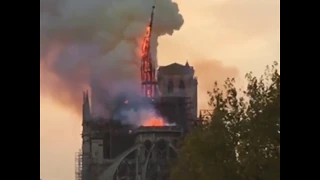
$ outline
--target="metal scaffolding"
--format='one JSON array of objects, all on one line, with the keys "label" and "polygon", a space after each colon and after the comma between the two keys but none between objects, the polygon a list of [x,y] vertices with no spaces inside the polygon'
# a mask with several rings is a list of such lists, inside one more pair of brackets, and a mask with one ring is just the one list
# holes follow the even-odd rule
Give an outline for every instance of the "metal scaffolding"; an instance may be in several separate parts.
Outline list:
[{"label": "metal scaffolding", "polygon": [[82,150],[78,150],[80,151],[76,153],[75,160],[75,180],[82,180]]}]

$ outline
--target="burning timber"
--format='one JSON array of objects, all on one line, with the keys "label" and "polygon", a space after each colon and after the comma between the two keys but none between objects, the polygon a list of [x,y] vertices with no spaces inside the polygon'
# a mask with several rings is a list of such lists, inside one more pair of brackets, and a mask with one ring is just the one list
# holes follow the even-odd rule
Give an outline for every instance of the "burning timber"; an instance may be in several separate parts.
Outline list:
[{"label": "burning timber", "polygon": [[[134,101],[133,100],[119,101],[118,110],[129,109],[134,109],[134,111],[150,108],[166,121],[166,123],[160,124],[148,124],[139,126],[132,124],[125,124],[119,119],[112,119],[96,118],[92,116],[90,111],[89,96],[86,92],[84,95],[83,114],[83,119],[82,148],[77,157],[77,172],[76,174],[77,180],[102,180],[125,179],[129,180],[138,179],[143,180],[164,179],[168,179],[170,171],[169,166],[170,162],[178,157],[177,144],[192,127],[197,118],[194,114],[195,106],[190,96],[187,96],[185,91],[184,96],[176,94],[176,96],[160,96],[152,98],[141,97]],[[145,106],[146,103],[140,103],[148,101],[149,106]],[[116,109],[113,113],[117,113]]]},{"label": "burning timber", "polygon": [[[84,93],[83,112],[83,117],[82,148],[77,155],[76,164],[76,180],[112,180],[116,179],[135,180],[168,180],[170,172],[169,165],[178,155],[177,144],[194,125],[199,121],[197,117],[197,88],[198,82],[193,68],[187,61],[185,65],[174,63],[167,66],[161,66],[156,70],[152,63],[150,52],[150,41],[153,22],[153,11],[155,7],[153,5],[150,21],[143,44],[141,62],[141,94],[132,99],[128,97],[122,98],[118,101],[109,118],[98,118],[93,115],[88,93]],[[142,110],[147,111],[154,112],[157,116],[148,119],[140,124],[127,121],[125,116],[120,115],[125,110],[130,110],[137,112]],[[113,116],[115,114],[120,116]]]}]

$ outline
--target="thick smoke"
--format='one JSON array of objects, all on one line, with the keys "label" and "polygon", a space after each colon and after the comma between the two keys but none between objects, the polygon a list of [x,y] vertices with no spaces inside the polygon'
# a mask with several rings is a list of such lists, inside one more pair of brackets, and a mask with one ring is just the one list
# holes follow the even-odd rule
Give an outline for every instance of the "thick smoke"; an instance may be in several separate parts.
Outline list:
[{"label": "thick smoke", "polygon": [[[122,118],[122,123],[125,124],[132,124],[137,126],[141,126],[145,124],[148,120],[156,118],[162,119],[165,123],[165,120],[158,115],[153,109],[140,109],[139,111],[135,111],[132,109],[128,110],[122,110],[119,114],[125,118]],[[117,118],[116,116],[115,118]]]},{"label": "thick smoke", "polygon": [[[96,114],[100,114],[108,106],[112,106],[114,97],[119,93],[137,93],[140,87],[139,77],[140,63],[139,52],[140,45],[149,21],[153,0],[40,0],[40,72],[41,94],[50,95],[56,100],[79,112],[81,106],[82,96],[82,90],[90,87],[93,95],[92,100],[92,105]],[[152,36],[151,48],[154,64],[157,65],[157,41],[159,36],[168,34],[172,35],[175,30],[179,30],[183,23],[183,19],[179,12],[178,5],[170,0],[157,0],[154,19],[154,30]]]}]

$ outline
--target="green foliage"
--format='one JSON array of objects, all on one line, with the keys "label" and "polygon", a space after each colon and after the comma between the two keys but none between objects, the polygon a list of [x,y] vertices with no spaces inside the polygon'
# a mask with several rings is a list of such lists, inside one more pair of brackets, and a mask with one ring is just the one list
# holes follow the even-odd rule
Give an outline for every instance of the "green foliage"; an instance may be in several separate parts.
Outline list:
[{"label": "green foliage", "polygon": [[182,179],[187,180],[273,180],[280,179],[280,75],[277,69],[277,63],[274,63],[271,67],[267,67],[264,75],[260,78],[254,77],[251,72],[245,76],[248,82],[246,91],[237,90],[232,79],[227,79],[222,89],[219,88],[217,82],[211,92],[208,92],[210,98],[209,103],[214,109],[208,124],[193,130],[184,140],[180,153],[180,159],[174,164],[171,175],[172,180]]}]

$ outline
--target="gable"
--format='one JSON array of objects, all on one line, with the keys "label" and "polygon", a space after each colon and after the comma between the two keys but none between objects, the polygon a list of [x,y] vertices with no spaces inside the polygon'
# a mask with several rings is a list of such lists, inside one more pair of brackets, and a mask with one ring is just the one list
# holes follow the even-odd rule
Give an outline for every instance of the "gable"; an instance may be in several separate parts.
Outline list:
[{"label": "gable", "polygon": [[172,64],[165,66],[160,66],[158,70],[158,73],[164,75],[181,75],[192,74],[194,72],[193,68],[187,65],[186,66],[176,63],[172,63]]}]

